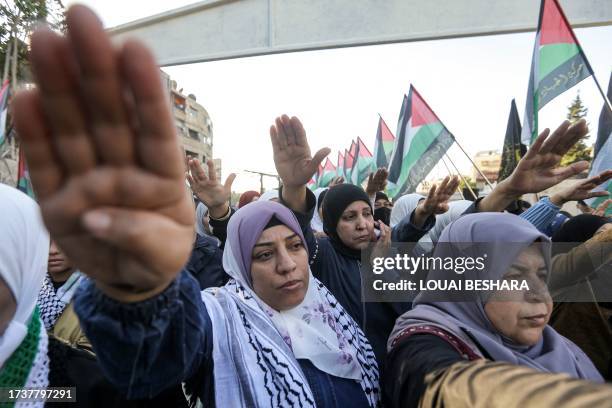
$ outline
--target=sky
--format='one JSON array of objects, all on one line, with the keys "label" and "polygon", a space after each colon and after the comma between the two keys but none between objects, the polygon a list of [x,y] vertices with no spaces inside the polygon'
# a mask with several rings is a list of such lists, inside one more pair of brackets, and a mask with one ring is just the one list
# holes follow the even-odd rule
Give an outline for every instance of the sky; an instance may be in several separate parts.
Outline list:
[{"label": "sky", "polygon": [[[395,134],[402,99],[412,83],[470,156],[481,150],[501,150],[511,101],[514,97],[522,120],[535,33],[523,33],[303,52],[236,59],[163,68],[186,93],[194,93],[199,103],[207,109],[213,122],[214,157],[223,159],[223,178],[231,172],[239,173],[233,188],[237,191],[259,188],[259,177],[243,172],[249,170],[275,173],[269,136],[269,128],[275,117],[285,113],[299,117],[304,124],[312,150],[328,147],[332,149],[330,159],[336,164],[338,151],[348,148],[353,138],[360,136],[369,148],[373,148],[379,113]],[[107,28],[193,3],[193,0],[175,0],[171,2],[158,0],[87,0],[79,2],[94,8]],[[593,144],[603,100],[590,77],[550,103],[540,111],[540,132],[545,127],[556,128],[565,118],[567,107],[578,91],[588,111],[587,118]],[[604,91],[607,87],[612,67],[612,26],[574,30]],[[449,150],[449,155],[464,174],[472,174],[470,163],[456,145]],[[429,178],[440,178],[447,172],[441,164],[433,170]],[[275,188],[275,179],[265,179],[265,188]]]}]

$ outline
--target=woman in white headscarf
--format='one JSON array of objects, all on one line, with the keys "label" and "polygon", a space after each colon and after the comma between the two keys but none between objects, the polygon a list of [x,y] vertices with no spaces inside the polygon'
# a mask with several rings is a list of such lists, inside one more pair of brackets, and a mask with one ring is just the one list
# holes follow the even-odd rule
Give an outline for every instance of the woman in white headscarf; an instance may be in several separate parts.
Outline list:
[{"label": "woman in white headscarf", "polygon": [[412,194],[407,194],[399,198],[394,204],[393,208],[391,212],[390,222],[390,226],[393,228],[414,211],[418,205],[420,201],[426,199],[423,195],[415,193],[410,193]]},{"label": "woman in white headscarf", "polygon": [[440,236],[445,227],[460,217],[474,202],[467,200],[456,200],[458,201],[449,202],[449,210],[446,212],[437,216],[434,227],[425,235],[419,240],[416,249],[419,254],[423,254],[432,251]]},{"label": "woman in white headscarf", "polygon": [[[0,384],[12,388],[37,387],[47,387],[49,368],[47,353],[47,335],[36,306],[37,298],[46,272],[49,247],[49,237],[41,219],[38,205],[29,197],[16,189],[0,184],[0,223],[2,230],[0,237],[0,293],[4,295],[0,299],[0,306],[3,311],[10,310],[15,313],[3,313],[0,322]],[[22,406],[42,407],[44,402],[37,402],[17,405]]]}]

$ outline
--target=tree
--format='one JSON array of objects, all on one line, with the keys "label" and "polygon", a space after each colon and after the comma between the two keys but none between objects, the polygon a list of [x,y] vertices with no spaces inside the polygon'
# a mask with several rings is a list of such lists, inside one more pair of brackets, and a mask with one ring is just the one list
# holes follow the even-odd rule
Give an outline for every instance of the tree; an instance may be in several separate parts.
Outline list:
[{"label": "tree", "polygon": [[[38,22],[45,22],[52,29],[58,31],[65,31],[64,7],[61,0],[4,0],[0,5],[0,71],[3,76],[9,71],[8,79],[10,79],[14,88],[17,81],[31,81],[27,58],[28,48],[28,38]],[[11,57],[9,62],[7,65],[7,57]]]},{"label": "tree", "polygon": [[[574,145],[565,155],[562,159],[560,165],[564,167],[573,163],[585,160],[591,162],[592,148],[587,146],[585,142],[589,135],[588,133]],[[586,117],[588,110],[583,104],[578,91],[576,98],[572,102],[568,108],[567,119],[573,124],[582,118]]]}]

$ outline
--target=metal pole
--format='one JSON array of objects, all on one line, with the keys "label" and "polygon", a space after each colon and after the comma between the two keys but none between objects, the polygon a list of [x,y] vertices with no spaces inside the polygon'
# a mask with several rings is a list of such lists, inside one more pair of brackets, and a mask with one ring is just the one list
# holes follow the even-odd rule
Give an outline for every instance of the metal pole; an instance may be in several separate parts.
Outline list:
[{"label": "metal pole", "polygon": [[[445,161],[443,157],[441,157],[441,160],[446,168],[449,174],[449,175],[454,176],[454,174],[448,166]],[[464,199],[465,201],[465,197],[461,189],[460,188],[459,192],[463,200]]]},{"label": "metal pole", "polygon": [[493,190],[493,186],[487,178],[473,161],[456,139],[454,140],[457,145],[462,151],[466,156],[468,159],[476,169],[477,171],[489,186]]},{"label": "metal pole", "polygon": [[467,187],[474,198],[475,201],[477,198],[476,194],[474,192],[469,185],[454,163],[446,153],[445,154],[446,158],[448,159],[456,171],[459,176],[463,181],[466,187]]}]

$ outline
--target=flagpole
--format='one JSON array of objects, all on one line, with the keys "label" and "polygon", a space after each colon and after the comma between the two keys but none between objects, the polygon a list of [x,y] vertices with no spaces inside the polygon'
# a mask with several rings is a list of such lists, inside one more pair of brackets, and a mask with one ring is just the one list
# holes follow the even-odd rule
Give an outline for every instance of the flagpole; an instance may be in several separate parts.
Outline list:
[{"label": "flagpole", "polygon": [[475,168],[480,175],[485,181],[492,190],[494,188],[492,184],[482,172],[479,168],[458,142],[456,138],[454,140],[457,145],[462,151]]},{"label": "flagpole", "polygon": [[474,198],[475,201],[477,198],[476,194],[474,192],[467,182],[454,163],[446,153],[445,154],[446,158],[448,159],[457,172],[457,173],[459,176],[463,181],[466,187],[467,187]]},{"label": "flagpole", "polygon": [[[451,177],[455,175],[454,174],[450,169],[446,163],[443,157],[440,158],[446,168],[448,172]],[[463,200],[464,199],[465,201],[465,196],[464,196],[462,191],[460,189],[459,192]]]}]

